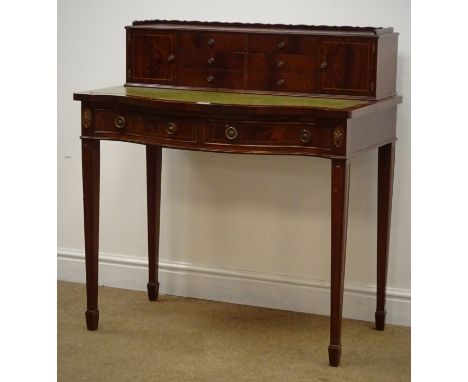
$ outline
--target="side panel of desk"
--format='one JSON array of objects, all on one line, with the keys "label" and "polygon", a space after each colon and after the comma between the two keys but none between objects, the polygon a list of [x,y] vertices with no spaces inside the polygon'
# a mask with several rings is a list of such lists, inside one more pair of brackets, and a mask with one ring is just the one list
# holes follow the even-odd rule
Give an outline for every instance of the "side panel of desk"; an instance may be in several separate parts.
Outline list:
[{"label": "side panel of desk", "polygon": [[347,120],[347,134],[346,153],[349,158],[392,142],[396,142],[396,129],[397,105],[389,108],[380,110],[358,117]]}]

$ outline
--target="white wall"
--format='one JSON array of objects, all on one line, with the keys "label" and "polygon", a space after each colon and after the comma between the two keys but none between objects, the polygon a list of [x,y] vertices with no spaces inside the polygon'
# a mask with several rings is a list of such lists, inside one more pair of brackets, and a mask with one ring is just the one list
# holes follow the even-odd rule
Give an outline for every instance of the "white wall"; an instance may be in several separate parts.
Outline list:
[{"label": "white wall", "polygon": [[[172,287],[161,285],[162,291],[266,306],[324,313],[328,312],[328,299],[316,293],[325,293],[329,278],[330,220],[330,161],[325,159],[281,156],[250,156],[164,150],[163,159],[160,257],[169,281],[176,270],[181,271],[172,280]],[[83,247],[80,135],[80,104],[72,100],[72,92],[122,84],[125,80],[125,26],[138,19],[167,19],[325,25],[392,26],[400,33],[397,88],[405,102],[399,106],[393,213],[388,283],[396,312],[389,312],[389,321],[409,325],[410,265],[410,3],[404,0],[392,1],[283,1],[163,1],[83,0],[58,2],[58,219],[59,279],[83,281],[84,273],[81,259]],[[144,290],[146,283],[143,270],[146,254],[145,150],[143,146],[121,143],[101,142],[101,223],[100,248],[109,264],[102,266],[101,283]],[[371,320],[373,316],[373,292],[376,281],[376,195],[377,155],[373,151],[352,162],[346,275],[345,316]],[[280,300],[295,299],[298,285],[310,292],[311,300],[300,298],[291,306]],[[221,287],[212,281],[215,276],[236,290],[211,290]],[[352,306],[347,301],[354,301],[352,294],[363,297]],[[248,274],[256,284],[247,288]],[[243,293],[235,293],[243,285],[246,289]],[[285,285],[290,287],[287,292],[280,292]],[[141,269],[133,275],[130,269]],[[270,280],[268,286],[261,278]]]}]

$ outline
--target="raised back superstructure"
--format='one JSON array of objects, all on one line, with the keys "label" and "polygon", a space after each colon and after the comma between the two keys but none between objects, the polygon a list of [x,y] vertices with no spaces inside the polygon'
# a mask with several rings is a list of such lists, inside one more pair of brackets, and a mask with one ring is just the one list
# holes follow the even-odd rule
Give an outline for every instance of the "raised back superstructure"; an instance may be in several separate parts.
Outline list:
[{"label": "raised back superstructure", "polygon": [[380,99],[395,95],[396,87],[397,48],[398,34],[393,32],[393,28],[312,26],[176,21],[149,20],[133,22],[132,26],[127,26],[127,86],[155,86],[229,90],[243,92],[310,94],[371,99]]}]

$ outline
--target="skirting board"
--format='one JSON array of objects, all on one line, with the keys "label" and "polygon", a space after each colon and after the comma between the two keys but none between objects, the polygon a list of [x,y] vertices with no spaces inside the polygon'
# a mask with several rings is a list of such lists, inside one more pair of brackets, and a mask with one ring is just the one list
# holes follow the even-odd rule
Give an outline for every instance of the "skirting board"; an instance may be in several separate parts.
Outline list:
[{"label": "skirting board", "polygon": [[[330,293],[329,282],[315,279],[301,279],[296,277],[243,271],[237,271],[206,268],[188,264],[160,262],[159,269],[160,294],[166,294],[270,308],[324,315],[329,315]],[[147,275],[147,262],[141,259],[119,255],[100,253],[99,276],[99,285],[134,290],[146,291]],[[342,317],[373,322],[376,302],[376,287],[367,285],[345,285],[343,313]],[[387,324],[410,326],[411,304],[409,290],[387,288]],[[58,280],[85,283],[84,253],[78,250],[58,249]]]}]

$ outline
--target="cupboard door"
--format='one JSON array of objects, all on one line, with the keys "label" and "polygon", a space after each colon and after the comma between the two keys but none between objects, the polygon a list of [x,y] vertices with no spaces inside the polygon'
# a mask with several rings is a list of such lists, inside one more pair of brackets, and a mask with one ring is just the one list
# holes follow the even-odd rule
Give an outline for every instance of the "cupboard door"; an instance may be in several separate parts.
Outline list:
[{"label": "cupboard door", "polygon": [[173,34],[155,33],[140,33],[136,32],[131,37],[131,54],[132,60],[130,63],[130,77],[134,82],[157,83],[171,84],[175,82],[175,58],[174,54],[175,46],[175,37]]},{"label": "cupboard door", "polygon": [[321,44],[320,57],[320,84],[321,92],[327,94],[339,94],[369,96],[374,95],[375,69],[375,41],[367,39],[323,39]]}]

